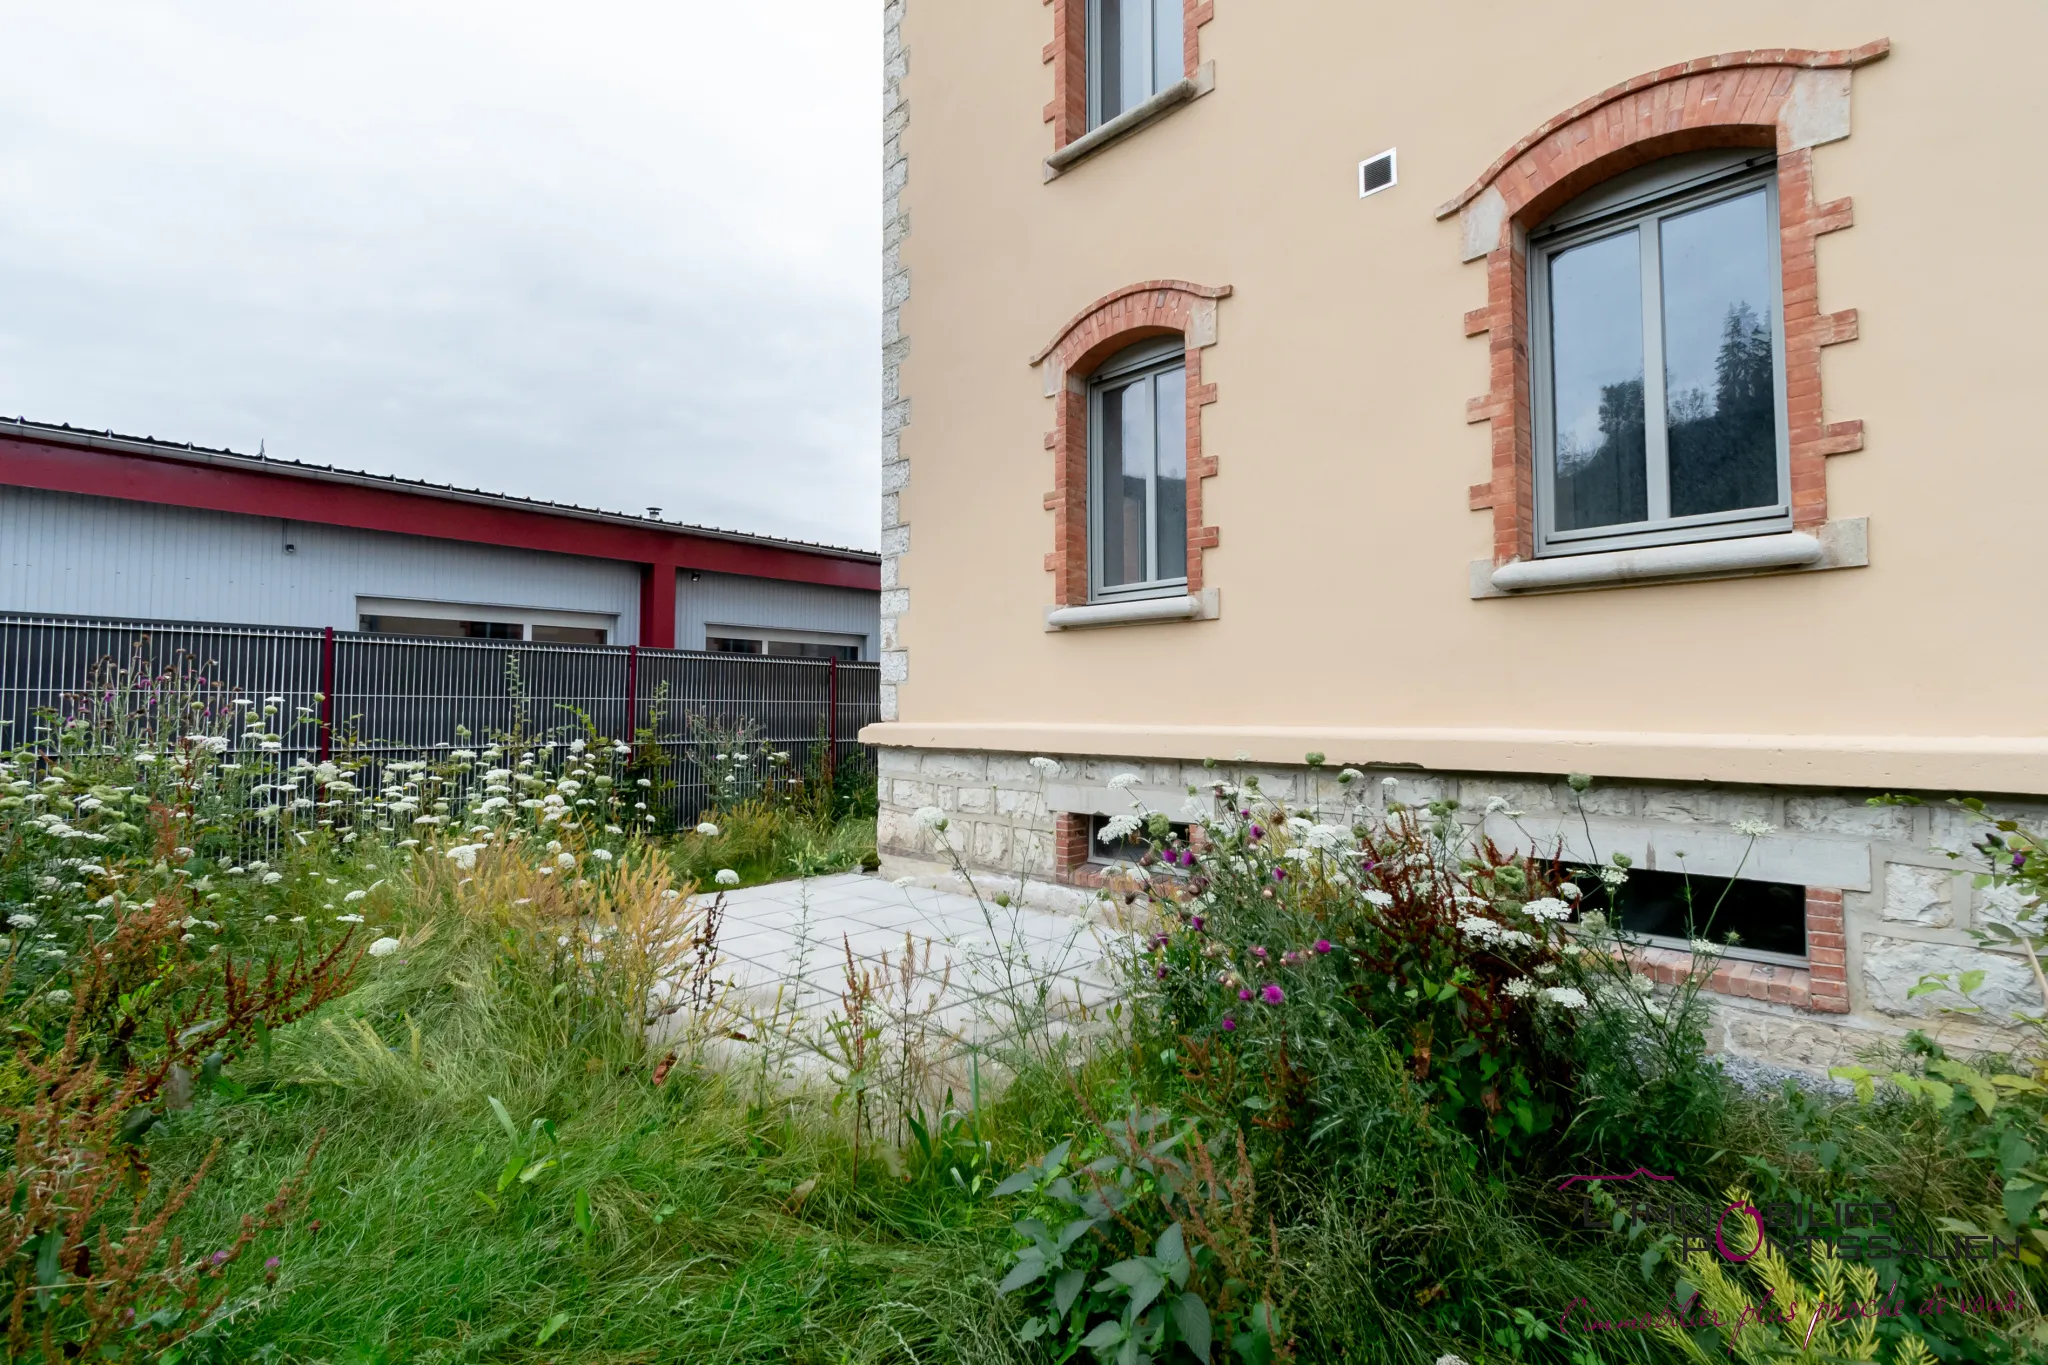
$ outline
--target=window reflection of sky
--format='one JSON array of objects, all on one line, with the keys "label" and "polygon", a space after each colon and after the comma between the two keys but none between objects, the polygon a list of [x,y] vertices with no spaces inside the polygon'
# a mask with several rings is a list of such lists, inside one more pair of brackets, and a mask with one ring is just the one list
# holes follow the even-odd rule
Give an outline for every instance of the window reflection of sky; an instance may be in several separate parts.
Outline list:
[{"label": "window reflection of sky", "polygon": [[1639,235],[1634,229],[1561,252],[1550,263],[1553,389],[1558,468],[1565,471],[1590,458],[1603,444],[1600,415],[1604,388],[1633,380],[1639,383],[1644,373]]},{"label": "window reflection of sky", "polygon": [[1661,244],[1664,302],[1667,403],[1675,408],[1688,393],[1701,394],[1707,415],[1714,411],[1717,388],[1717,367],[1730,308],[1745,307],[1755,320],[1768,320],[1770,293],[1766,195],[1761,191],[1664,220]]}]

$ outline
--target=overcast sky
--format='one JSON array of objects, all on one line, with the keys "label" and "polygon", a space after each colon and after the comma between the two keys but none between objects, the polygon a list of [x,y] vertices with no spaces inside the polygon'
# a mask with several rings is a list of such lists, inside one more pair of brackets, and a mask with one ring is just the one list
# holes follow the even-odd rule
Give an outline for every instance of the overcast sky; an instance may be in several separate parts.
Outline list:
[{"label": "overcast sky", "polygon": [[140,434],[355,468],[637,512],[658,505],[673,519],[873,548],[877,541],[880,6],[849,0],[713,3],[709,0],[413,0],[0,3],[8,71],[0,84],[0,414]]}]

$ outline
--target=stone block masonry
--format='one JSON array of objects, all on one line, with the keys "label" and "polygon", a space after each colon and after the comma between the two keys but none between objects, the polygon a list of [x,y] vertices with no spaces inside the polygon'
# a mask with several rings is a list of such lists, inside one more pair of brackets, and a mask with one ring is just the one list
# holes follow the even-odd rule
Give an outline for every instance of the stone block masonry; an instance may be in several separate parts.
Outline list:
[{"label": "stone block masonry", "polygon": [[[2024,960],[1981,948],[1970,935],[1982,913],[1971,888],[1968,855],[1976,823],[1933,797],[1922,807],[1870,806],[1866,792],[1643,782],[1596,782],[1580,804],[1561,777],[1367,769],[1363,804],[1383,815],[1387,792],[1408,805],[1456,799],[1462,817],[1506,848],[1532,847],[1591,862],[1619,850],[1645,869],[1750,877],[1805,886],[1806,960],[1722,958],[1707,986],[1717,1000],[1711,1045],[1733,1054],[1816,1071],[1854,1060],[1918,1027],[1964,1048],[2010,1046],[2013,1039],[1975,1020],[1940,1014],[1940,998],[1907,994],[1925,972],[1982,969],[1993,1008],[2037,1004]],[[984,890],[1006,889],[1046,908],[1087,915],[1099,905],[1100,866],[1089,862],[1088,817],[1131,810],[1131,796],[1179,821],[1188,816],[1188,790],[1218,775],[1197,762],[1059,754],[1060,773],[1044,777],[1024,754],[886,748],[879,751],[879,844],[886,874],[958,888],[950,862],[914,813],[929,805],[949,816],[948,838]],[[1298,808],[1338,813],[1348,797],[1330,769],[1225,765],[1239,777],[1256,773],[1264,793]],[[1668,984],[1690,963],[1684,953],[1659,949],[1647,956],[1645,971]],[[1997,811],[2048,829],[2048,803],[2007,803]],[[1776,826],[1754,844],[1734,826],[1751,820]],[[1122,773],[1139,778],[1129,792],[1109,786]]]}]

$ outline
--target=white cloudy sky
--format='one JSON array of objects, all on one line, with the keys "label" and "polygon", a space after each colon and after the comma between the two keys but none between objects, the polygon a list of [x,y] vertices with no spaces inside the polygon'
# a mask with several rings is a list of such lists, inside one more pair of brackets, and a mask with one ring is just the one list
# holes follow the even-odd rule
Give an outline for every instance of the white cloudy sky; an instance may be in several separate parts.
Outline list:
[{"label": "white cloudy sky", "polygon": [[206,0],[101,0],[69,5],[0,1],[0,413],[270,454],[633,511],[659,504],[670,518],[870,547],[877,542],[880,6],[855,0],[576,0]]}]

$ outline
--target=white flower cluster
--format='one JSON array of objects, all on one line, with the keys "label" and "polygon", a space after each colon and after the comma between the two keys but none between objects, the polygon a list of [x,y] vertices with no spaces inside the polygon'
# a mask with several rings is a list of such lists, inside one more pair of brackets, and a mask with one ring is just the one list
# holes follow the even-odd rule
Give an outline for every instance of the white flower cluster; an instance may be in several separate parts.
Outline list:
[{"label": "white flower cluster", "polygon": [[1561,922],[1569,920],[1573,912],[1571,907],[1564,900],[1546,897],[1526,902],[1522,908],[1525,914],[1536,920],[1544,922]]},{"label": "white flower cluster", "polygon": [[1487,948],[1518,947],[1532,947],[1537,942],[1531,935],[1479,916],[1467,914],[1460,917],[1457,927],[1461,934]]}]

